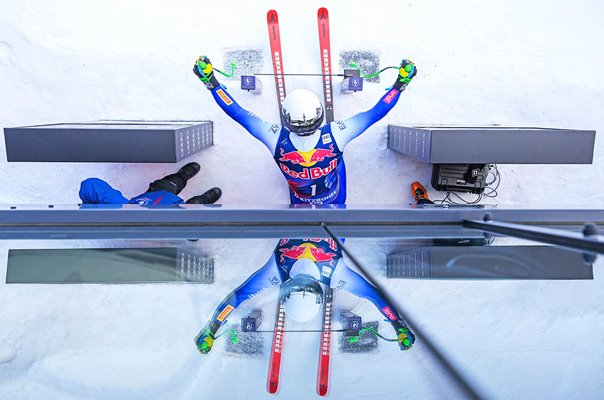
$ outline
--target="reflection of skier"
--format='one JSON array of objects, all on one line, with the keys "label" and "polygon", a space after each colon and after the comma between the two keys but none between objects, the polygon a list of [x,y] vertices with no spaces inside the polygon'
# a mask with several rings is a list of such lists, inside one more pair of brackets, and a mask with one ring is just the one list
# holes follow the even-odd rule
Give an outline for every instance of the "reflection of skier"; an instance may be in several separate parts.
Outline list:
[{"label": "reflection of skier", "polygon": [[211,204],[217,201],[220,197],[222,193],[220,189],[216,187],[211,189],[200,195],[191,198],[185,202],[185,201],[177,195],[185,188],[187,181],[197,174],[200,169],[200,164],[192,162],[182,167],[177,173],[166,176],[149,184],[149,187],[146,192],[129,200],[123,196],[121,192],[113,188],[106,182],[97,178],[89,178],[83,181],[80,188],[79,195],[84,204],[138,204],[146,206],[151,205],[194,204]]},{"label": "reflection of skier", "polygon": [[294,90],[283,100],[281,113],[282,126],[266,122],[240,106],[217,80],[210,60],[203,55],[197,61],[193,70],[211,92],[218,105],[231,117],[268,148],[288,183],[290,191],[290,199],[293,204],[344,204],[346,199],[346,178],[345,165],[342,157],[345,146],[388,113],[396,104],[401,93],[418,71],[410,60],[404,60],[400,63],[399,75],[392,87],[378,102],[373,108],[343,121],[335,121],[321,127],[324,117],[324,108],[317,96],[308,90],[302,89]]},{"label": "reflection of skier", "polygon": [[204,354],[210,351],[217,331],[226,320],[227,316],[242,303],[270,287],[280,286],[281,297],[287,317],[298,322],[310,321],[319,311],[323,301],[323,291],[321,284],[327,285],[332,288],[346,290],[353,294],[370,300],[390,322],[395,330],[401,350],[407,350],[413,346],[414,336],[396,310],[380,293],[377,289],[346,265],[342,256],[342,251],[333,239],[281,239],[268,262],[223,300],[216,310],[212,318],[201,331],[195,340],[198,350]]}]

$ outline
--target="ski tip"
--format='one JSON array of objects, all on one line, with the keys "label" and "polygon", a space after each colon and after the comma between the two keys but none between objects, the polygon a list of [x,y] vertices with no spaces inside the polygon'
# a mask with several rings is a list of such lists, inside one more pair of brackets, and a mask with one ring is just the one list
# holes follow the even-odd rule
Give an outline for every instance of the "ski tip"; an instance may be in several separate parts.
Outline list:
[{"label": "ski tip", "polygon": [[267,13],[267,22],[270,23],[277,23],[278,21],[278,15],[276,10],[269,10]]},{"label": "ski tip", "polygon": [[278,388],[278,383],[276,382],[268,382],[267,387],[267,389],[268,393],[273,394],[274,394],[277,392]]},{"label": "ski tip", "polygon": [[317,394],[320,396],[326,396],[327,394],[328,389],[327,385],[318,385],[317,388]]},{"label": "ski tip", "polygon": [[318,13],[317,14],[320,19],[328,18],[328,12],[327,8],[323,7],[322,7],[318,9]]}]

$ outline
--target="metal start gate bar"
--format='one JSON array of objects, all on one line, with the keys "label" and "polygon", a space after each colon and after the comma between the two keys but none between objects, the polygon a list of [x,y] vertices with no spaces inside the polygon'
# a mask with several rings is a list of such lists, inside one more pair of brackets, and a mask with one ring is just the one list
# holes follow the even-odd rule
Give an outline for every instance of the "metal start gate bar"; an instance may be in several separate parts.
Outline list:
[{"label": "metal start gate bar", "polygon": [[0,239],[67,238],[111,239],[126,238],[189,238],[324,237],[326,225],[339,237],[473,237],[496,234],[557,245],[591,253],[604,254],[604,239],[599,234],[597,224],[604,226],[604,209],[533,209],[512,207],[464,206],[457,207],[432,205],[414,208],[402,207],[389,208],[366,206],[315,206],[293,207],[286,205],[261,208],[235,208],[218,205],[183,205],[167,208],[154,208],[135,205],[102,205],[98,206],[0,206]]}]

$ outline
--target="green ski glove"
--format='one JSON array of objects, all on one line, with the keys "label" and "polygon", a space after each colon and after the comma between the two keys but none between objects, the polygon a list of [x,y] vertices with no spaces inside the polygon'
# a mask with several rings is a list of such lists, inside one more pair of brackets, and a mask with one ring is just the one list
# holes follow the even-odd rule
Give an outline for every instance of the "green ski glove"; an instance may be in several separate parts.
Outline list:
[{"label": "green ski glove", "polygon": [[417,69],[415,65],[412,61],[407,59],[403,59],[400,65],[399,74],[396,81],[392,87],[400,91],[404,91],[413,78],[417,73]]}]

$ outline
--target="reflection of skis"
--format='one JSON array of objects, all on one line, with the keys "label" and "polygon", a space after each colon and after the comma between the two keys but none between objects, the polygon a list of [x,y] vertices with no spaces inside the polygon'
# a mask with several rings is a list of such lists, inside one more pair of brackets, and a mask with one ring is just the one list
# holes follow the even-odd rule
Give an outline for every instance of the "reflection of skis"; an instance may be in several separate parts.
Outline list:
[{"label": "reflection of skis", "polygon": [[284,326],[285,313],[282,298],[279,299],[279,304],[275,326],[274,335],[272,344],[268,374],[267,391],[272,394],[276,393],[279,386],[279,382],[283,341],[285,333]]},{"label": "reflection of skis", "polygon": [[322,329],[318,367],[317,384],[317,392],[320,396],[324,396],[328,393],[329,383],[330,355],[331,345],[331,327],[332,315],[333,293],[333,289],[326,285],[324,296],[324,301]]},{"label": "reflection of skis", "polygon": [[[329,15],[326,8],[320,8],[317,13],[318,32],[319,36],[320,56],[323,78],[323,83],[325,107],[325,115],[326,123],[328,124],[334,121],[334,116],[332,92],[331,65],[329,23]],[[331,331],[333,292],[332,288],[326,285],[324,296],[324,308],[318,367],[317,380],[317,394],[324,397],[328,392],[329,386],[330,353],[331,349]]]}]

